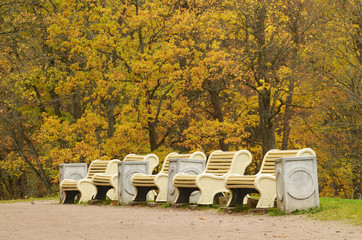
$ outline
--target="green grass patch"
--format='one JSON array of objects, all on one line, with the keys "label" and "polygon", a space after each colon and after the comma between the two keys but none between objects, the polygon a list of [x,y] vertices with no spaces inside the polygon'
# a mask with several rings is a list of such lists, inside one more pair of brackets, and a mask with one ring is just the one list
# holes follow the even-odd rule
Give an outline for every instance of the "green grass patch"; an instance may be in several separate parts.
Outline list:
[{"label": "green grass patch", "polygon": [[4,200],[0,200],[0,204],[4,203],[8,203],[23,202],[39,201],[46,200],[58,200],[59,202],[59,196],[48,196],[50,197],[35,198],[31,197],[22,199],[18,199]]},{"label": "green grass patch", "polygon": [[285,212],[278,211],[277,208],[271,208],[268,210],[268,214],[271,216],[280,216],[285,215]]},{"label": "green grass patch", "polygon": [[[305,215],[313,219],[320,220],[332,220],[341,221],[349,223],[356,225],[362,225],[362,200],[350,199],[328,198],[320,198],[320,208],[313,208],[306,210],[297,210],[291,213],[297,215]],[[261,214],[256,211],[252,211],[245,206],[236,206],[233,211],[236,212],[257,214]],[[262,214],[267,214],[271,216],[281,216],[285,215],[285,212],[280,212],[275,208],[270,208]]]},{"label": "green grass patch", "polygon": [[[320,198],[320,208],[312,208],[308,210],[297,210],[291,213],[297,215],[306,215],[314,219],[323,221],[328,220],[346,221],[356,225],[362,225],[362,200],[349,199],[329,198]],[[284,215],[284,212],[278,212],[276,208],[272,208],[267,212],[272,216],[277,216]]]},{"label": "green grass patch", "polygon": [[320,212],[320,208],[316,207],[314,208],[312,208],[305,210],[304,209],[300,210],[298,209],[292,212],[292,214],[296,215],[309,214],[309,216],[312,216],[312,214],[316,214],[316,213]]},{"label": "green grass patch", "polygon": [[237,205],[239,206],[235,206],[234,211],[235,212],[247,213],[249,209],[244,205]]},{"label": "green grass patch", "polygon": [[170,208],[171,205],[167,203],[162,203],[160,204],[161,208]]},{"label": "green grass patch", "polygon": [[[208,205],[199,205],[197,206],[197,210],[203,210],[214,209],[218,210],[220,208],[219,205],[215,204],[212,204]],[[188,204],[183,208],[188,209],[190,205]]]},{"label": "green grass patch", "polygon": [[309,216],[315,219],[322,220],[332,220],[347,221],[353,224],[358,225],[362,225],[362,200],[354,199],[350,199],[328,198],[320,198],[320,209],[317,211],[307,212],[308,216]]}]

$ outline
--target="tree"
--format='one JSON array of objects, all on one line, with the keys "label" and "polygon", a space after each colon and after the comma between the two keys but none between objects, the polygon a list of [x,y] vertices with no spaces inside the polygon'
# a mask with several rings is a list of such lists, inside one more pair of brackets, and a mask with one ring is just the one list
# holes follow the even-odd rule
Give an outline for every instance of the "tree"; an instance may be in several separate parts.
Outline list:
[{"label": "tree", "polygon": [[2,122],[3,141],[11,139],[11,143],[4,144],[7,154],[4,158],[4,161],[12,161],[15,163],[18,158],[22,158],[29,168],[31,172],[35,173],[46,189],[47,193],[52,191],[49,177],[44,168],[44,164],[39,153],[39,148],[36,146],[34,136],[38,121],[44,109],[37,86],[32,81],[35,77],[39,68],[35,67],[43,53],[42,48],[44,33],[46,27],[44,19],[47,15],[46,8],[46,4],[42,5],[35,1],[28,3],[14,1],[5,1],[1,6],[1,11],[0,22],[2,31],[1,38],[1,48],[3,53],[1,57],[1,85],[2,97],[0,101],[2,106],[0,115]]},{"label": "tree", "polygon": [[362,73],[361,68],[362,61],[361,54],[361,31],[362,27],[361,6],[361,1],[356,1],[331,1],[327,9],[326,14],[328,21],[323,27],[320,32],[321,36],[319,52],[321,52],[323,57],[319,57],[319,61],[317,70],[322,74],[323,78],[321,83],[323,87],[319,93],[319,95],[324,97],[320,101],[318,108],[318,117],[312,115],[318,122],[312,120],[312,124],[317,127],[312,128],[320,138],[320,142],[319,147],[323,149],[325,158],[323,162],[323,167],[330,177],[330,185],[325,188],[332,187],[333,191],[330,195],[338,195],[342,194],[346,197],[350,197],[357,198],[361,193],[361,168],[362,170],[360,149],[361,143],[360,137],[361,133],[361,94],[360,89]]}]

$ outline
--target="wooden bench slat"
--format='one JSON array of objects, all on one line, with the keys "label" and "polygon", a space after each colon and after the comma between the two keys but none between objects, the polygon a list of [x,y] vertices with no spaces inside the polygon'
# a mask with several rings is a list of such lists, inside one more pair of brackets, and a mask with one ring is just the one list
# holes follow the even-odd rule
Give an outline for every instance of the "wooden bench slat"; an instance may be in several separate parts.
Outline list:
[{"label": "wooden bench slat", "polygon": [[228,185],[228,188],[253,188],[251,189],[255,188],[254,183],[250,184],[242,184],[238,183],[240,184],[232,184]]},{"label": "wooden bench slat", "polygon": [[143,175],[137,175],[133,177],[133,180],[136,181],[136,180],[139,181],[153,181],[155,177],[155,175],[145,175],[147,176]]},{"label": "wooden bench slat", "polygon": [[209,164],[208,167],[213,166],[220,167],[218,166],[223,167],[229,167],[231,166],[231,162],[213,162]]},{"label": "wooden bench slat", "polygon": [[242,176],[244,175],[238,176],[233,175],[231,176],[227,179],[228,183],[230,181],[235,181],[233,180],[237,181],[241,180],[246,181],[253,181],[257,178],[256,177],[255,175],[248,176],[250,175],[246,176]]}]

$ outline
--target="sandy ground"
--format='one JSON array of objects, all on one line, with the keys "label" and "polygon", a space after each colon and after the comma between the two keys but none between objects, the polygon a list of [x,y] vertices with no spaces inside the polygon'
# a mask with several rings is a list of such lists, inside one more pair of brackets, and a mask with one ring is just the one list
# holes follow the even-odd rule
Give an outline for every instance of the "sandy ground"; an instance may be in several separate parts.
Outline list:
[{"label": "sandy ground", "polygon": [[300,215],[280,216],[259,215],[255,214],[249,215],[243,215],[239,213],[220,213],[215,210],[190,210],[186,209],[137,206],[111,206],[89,205],[62,205],[54,201],[36,201],[32,202],[23,202],[0,204],[0,239],[26,239],[30,240],[53,239],[137,239],[158,240],[171,239],[175,240],[182,239],[195,239],[200,240],[205,239],[209,240],[216,239],[288,239],[326,239],[330,240],[337,239],[362,239],[361,227],[349,225],[333,221],[316,221]]}]

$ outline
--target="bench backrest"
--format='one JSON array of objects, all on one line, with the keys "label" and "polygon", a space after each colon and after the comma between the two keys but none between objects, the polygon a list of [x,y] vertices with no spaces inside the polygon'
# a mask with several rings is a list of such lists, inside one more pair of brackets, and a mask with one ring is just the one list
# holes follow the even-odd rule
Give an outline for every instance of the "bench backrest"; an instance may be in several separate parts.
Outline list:
[{"label": "bench backrest", "polygon": [[312,149],[308,148],[303,148],[305,149],[285,150],[279,150],[275,149],[268,151],[264,157],[260,170],[258,174],[270,174],[275,175],[275,159],[286,157],[307,156],[313,156],[317,155],[315,153]]},{"label": "bench backrest", "polygon": [[224,151],[218,150],[211,153],[208,160],[206,168],[204,172],[220,176],[233,173],[238,174],[243,174],[247,166],[251,163],[252,157],[250,152],[246,150],[234,151]]},{"label": "bench backrest", "polygon": [[183,158],[192,159],[205,160],[207,159],[205,154],[204,153],[200,151],[196,151],[196,152],[189,154],[181,154],[174,152],[171,153],[166,156],[162,166],[161,173],[163,173],[168,174],[169,162],[170,159],[175,158]]},{"label": "bench backrest", "polygon": [[111,174],[115,174],[117,173],[118,163],[121,160],[115,159],[111,160],[95,160],[90,164],[87,175],[86,179],[92,179],[92,178],[96,173]]},{"label": "bench backrest", "polygon": [[157,155],[153,154],[143,155],[129,154],[122,160],[125,161],[148,161],[149,163],[149,173],[147,174],[152,174],[153,170],[153,169],[157,167],[159,163],[159,159]]}]

